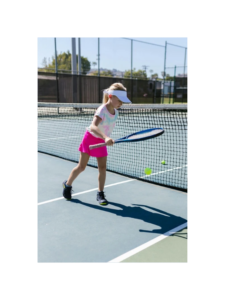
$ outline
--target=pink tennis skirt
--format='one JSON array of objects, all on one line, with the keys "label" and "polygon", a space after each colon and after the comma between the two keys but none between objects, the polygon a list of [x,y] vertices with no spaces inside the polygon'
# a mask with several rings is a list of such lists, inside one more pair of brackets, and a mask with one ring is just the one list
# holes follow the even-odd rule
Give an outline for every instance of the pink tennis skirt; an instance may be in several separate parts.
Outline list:
[{"label": "pink tennis skirt", "polygon": [[82,141],[80,145],[78,150],[81,152],[86,153],[91,156],[94,157],[103,157],[108,156],[107,147],[105,146],[98,148],[90,150],[89,147],[91,145],[99,144],[100,143],[104,143],[104,141],[103,139],[94,137],[92,134],[87,131],[86,131]]}]

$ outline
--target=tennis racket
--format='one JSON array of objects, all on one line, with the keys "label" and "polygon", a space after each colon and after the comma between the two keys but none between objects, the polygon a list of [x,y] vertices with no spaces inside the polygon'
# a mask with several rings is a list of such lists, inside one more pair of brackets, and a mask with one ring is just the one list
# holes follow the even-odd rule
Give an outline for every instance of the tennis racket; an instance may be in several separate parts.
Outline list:
[{"label": "tennis racket", "polygon": [[[115,143],[128,142],[136,142],[145,140],[149,139],[154,138],[163,134],[164,132],[165,131],[161,128],[152,128],[154,129],[149,129],[137,132],[122,138],[115,140]],[[101,147],[106,146],[106,143],[102,143],[98,144],[89,146],[90,149],[93,149]]]}]

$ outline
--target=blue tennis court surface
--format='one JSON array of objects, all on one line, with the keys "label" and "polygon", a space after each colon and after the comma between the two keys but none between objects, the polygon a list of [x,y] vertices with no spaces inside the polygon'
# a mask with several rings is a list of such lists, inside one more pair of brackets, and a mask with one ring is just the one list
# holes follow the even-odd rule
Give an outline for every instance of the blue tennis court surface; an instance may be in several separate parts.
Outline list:
[{"label": "blue tennis court surface", "polygon": [[80,174],[73,184],[74,195],[72,201],[66,201],[62,196],[62,181],[68,178],[70,172],[76,163],[39,152],[38,157],[38,262],[110,262],[134,249],[146,243],[157,241],[169,231],[187,223],[187,193],[137,180],[113,173],[107,172],[105,191],[109,205],[105,207],[100,206],[96,200],[98,181],[98,169],[90,167]]}]

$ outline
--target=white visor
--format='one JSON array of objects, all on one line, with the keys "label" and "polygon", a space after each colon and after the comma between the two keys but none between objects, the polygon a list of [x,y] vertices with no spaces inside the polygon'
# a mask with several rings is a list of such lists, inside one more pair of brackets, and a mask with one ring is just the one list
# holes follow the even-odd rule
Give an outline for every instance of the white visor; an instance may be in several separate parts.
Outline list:
[{"label": "white visor", "polygon": [[124,103],[132,103],[127,97],[127,93],[126,91],[116,90],[104,90],[104,93],[108,94],[109,96],[109,94],[117,96],[119,99],[120,100]]}]

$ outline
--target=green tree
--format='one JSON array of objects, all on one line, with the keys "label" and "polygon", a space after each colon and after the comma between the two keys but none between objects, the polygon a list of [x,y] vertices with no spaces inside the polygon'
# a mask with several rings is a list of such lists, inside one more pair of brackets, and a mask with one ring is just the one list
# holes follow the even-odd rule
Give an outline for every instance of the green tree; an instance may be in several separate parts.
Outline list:
[{"label": "green tree", "polygon": [[47,60],[45,56],[42,62],[43,67],[46,68],[47,66]]},{"label": "green tree", "polygon": [[[100,76],[113,77],[113,75],[112,71],[108,70],[106,71],[100,71]],[[88,75],[97,76],[98,76],[98,70],[95,71]]]},{"label": "green tree", "polygon": [[153,79],[158,79],[158,74],[156,73],[154,74],[152,74],[151,77]]},{"label": "green tree", "polygon": [[[57,56],[57,60],[58,70],[66,70],[71,71],[71,54],[68,50],[67,52],[62,52],[58,55]],[[82,56],[81,57],[81,70],[82,74],[87,74],[87,73],[90,69],[91,63],[90,65],[90,61],[86,58]],[[46,68],[55,69],[55,58],[53,55],[52,60],[52,62],[46,66],[48,67]],[[77,72],[78,70],[78,55],[76,55],[77,65]]]},{"label": "green tree", "polygon": [[[132,72],[132,77],[135,78],[144,79],[148,79],[147,76],[146,71],[144,70],[138,70],[136,71],[135,67]],[[126,70],[124,73],[124,77],[129,78],[131,77],[131,72],[130,70]]]},{"label": "green tree", "polygon": [[165,79],[169,81],[173,80],[172,81],[174,80],[174,77],[169,75],[170,74],[167,74]]}]

